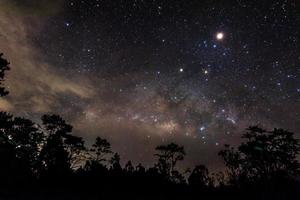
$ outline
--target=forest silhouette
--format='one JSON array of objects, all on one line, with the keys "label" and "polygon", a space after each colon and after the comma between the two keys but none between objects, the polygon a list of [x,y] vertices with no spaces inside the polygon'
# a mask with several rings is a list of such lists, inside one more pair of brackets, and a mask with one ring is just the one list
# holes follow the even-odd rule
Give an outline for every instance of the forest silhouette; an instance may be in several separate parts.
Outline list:
[{"label": "forest silhouette", "polygon": [[[214,174],[209,172],[206,166],[202,165],[197,166],[183,174],[177,169],[177,164],[184,159],[186,153],[183,146],[173,143],[157,146],[154,158],[156,162],[151,168],[145,168],[141,163],[134,167],[130,160],[123,167],[120,163],[120,155],[112,150],[110,143],[105,138],[97,137],[93,145],[89,147],[85,145],[83,138],[72,135],[72,126],[58,115],[45,115],[41,117],[41,124],[36,123],[29,119],[14,116],[6,112],[0,112],[0,199],[163,199],[297,199],[300,194],[300,172],[298,159],[300,148],[299,140],[295,138],[293,133],[282,129],[266,130],[257,126],[250,126],[242,136],[242,142],[237,148],[226,145],[219,153],[226,167],[224,171]],[[8,92],[3,84],[6,71],[10,69],[8,61],[0,53],[0,97],[7,96]]]}]

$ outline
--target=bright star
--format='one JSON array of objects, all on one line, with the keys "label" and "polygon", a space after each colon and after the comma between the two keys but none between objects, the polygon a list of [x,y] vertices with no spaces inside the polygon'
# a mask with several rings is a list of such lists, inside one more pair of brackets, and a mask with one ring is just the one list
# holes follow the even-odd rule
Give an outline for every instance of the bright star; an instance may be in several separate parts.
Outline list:
[{"label": "bright star", "polygon": [[216,36],[217,40],[222,40],[224,38],[224,34],[221,32],[219,32],[219,34],[218,32]]},{"label": "bright star", "polygon": [[201,128],[200,126],[200,131],[202,132],[206,129],[203,125]]}]

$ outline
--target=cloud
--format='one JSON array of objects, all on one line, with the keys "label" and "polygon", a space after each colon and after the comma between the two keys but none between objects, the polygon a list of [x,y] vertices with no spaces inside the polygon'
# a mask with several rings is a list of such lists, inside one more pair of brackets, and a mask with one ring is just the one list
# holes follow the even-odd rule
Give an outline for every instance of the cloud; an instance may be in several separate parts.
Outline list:
[{"label": "cloud", "polygon": [[[15,10],[20,8],[18,7],[26,7],[26,1],[9,1],[2,1],[0,4],[1,9],[0,16],[0,40],[1,48],[0,50],[11,63],[11,71],[8,72],[5,84],[10,92],[9,96],[2,103],[8,111],[19,112],[20,110],[30,112],[48,112],[53,111],[53,108],[58,106],[59,100],[65,96],[73,96],[84,99],[92,97],[94,95],[92,87],[84,77],[76,77],[77,82],[70,80],[67,76],[55,71],[56,66],[53,66],[49,63],[45,62],[43,56],[33,44],[32,39],[42,26],[44,18],[40,18],[33,15],[15,15]],[[50,6],[57,6],[61,1],[54,1],[58,3]],[[41,6],[40,2],[34,6]],[[15,9],[7,9],[13,7],[14,5]]]},{"label": "cloud", "polygon": [[34,16],[50,16],[57,13],[62,10],[62,6],[65,1],[66,0],[14,0],[1,0],[0,4],[1,6],[1,10],[4,12],[9,12],[14,15],[23,16],[27,15]]}]

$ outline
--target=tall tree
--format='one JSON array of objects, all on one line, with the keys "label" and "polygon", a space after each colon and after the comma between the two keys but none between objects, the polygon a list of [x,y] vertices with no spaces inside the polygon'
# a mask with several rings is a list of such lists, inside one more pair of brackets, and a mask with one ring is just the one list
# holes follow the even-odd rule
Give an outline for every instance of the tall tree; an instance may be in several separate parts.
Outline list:
[{"label": "tall tree", "polygon": [[[17,117],[15,118],[11,115],[0,111],[0,147],[1,167],[2,167],[0,171],[4,173],[4,177],[11,176],[8,178],[15,181],[13,182],[27,181],[32,180],[38,175],[40,164],[39,154],[40,152],[40,148],[43,142],[43,133],[39,129],[37,125],[30,120],[22,118]],[[2,180],[6,179],[2,177]]]},{"label": "tall tree", "polygon": [[65,150],[62,137],[56,134],[54,134],[48,136],[41,152],[41,159],[44,165],[44,167],[43,165],[44,175],[49,176],[51,179],[51,176],[60,176],[70,171],[71,164],[69,160],[69,155],[67,151]]},{"label": "tall tree", "polygon": [[42,131],[38,128],[37,124],[36,124],[30,120],[24,118],[16,117],[13,122],[13,127],[11,131],[11,136],[10,138],[14,141],[16,149],[16,157],[21,161],[22,165],[24,168],[28,168],[33,174],[37,174],[38,172],[38,168],[41,164],[39,159],[40,149],[43,143],[44,139],[44,135]]},{"label": "tall tree", "polygon": [[167,145],[161,145],[156,147],[156,151],[158,151],[159,152],[154,155],[158,157],[158,161],[157,165],[161,173],[165,175],[170,176],[174,170],[177,162],[184,159],[185,154],[184,147],[182,146],[180,146],[174,143],[171,143]]},{"label": "tall tree", "polygon": [[92,154],[92,159],[100,163],[108,161],[108,155],[112,153],[111,149],[111,145],[110,144],[106,139],[102,139],[101,137],[97,137],[95,142],[92,146],[91,150]]},{"label": "tall tree", "polygon": [[55,173],[56,175],[60,175],[71,171],[72,165],[77,164],[78,157],[85,148],[82,138],[71,135],[72,126],[66,123],[60,116],[56,115],[44,115],[42,118],[43,126],[47,134],[47,138],[44,146],[41,152],[41,158],[44,164],[46,171],[50,173]]}]

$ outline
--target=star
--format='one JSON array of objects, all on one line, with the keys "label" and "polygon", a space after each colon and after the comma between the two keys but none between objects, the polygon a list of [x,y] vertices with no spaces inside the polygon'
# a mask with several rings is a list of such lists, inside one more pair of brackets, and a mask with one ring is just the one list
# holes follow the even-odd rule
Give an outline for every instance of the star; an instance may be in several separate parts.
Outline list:
[{"label": "star", "polygon": [[216,35],[216,39],[219,40],[223,40],[224,36],[224,33],[222,32],[218,32]]},{"label": "star", "polygon": [[202,132],[206,129],[205,126],[201,126],[203,127],[200,127],[200,131]]}]

